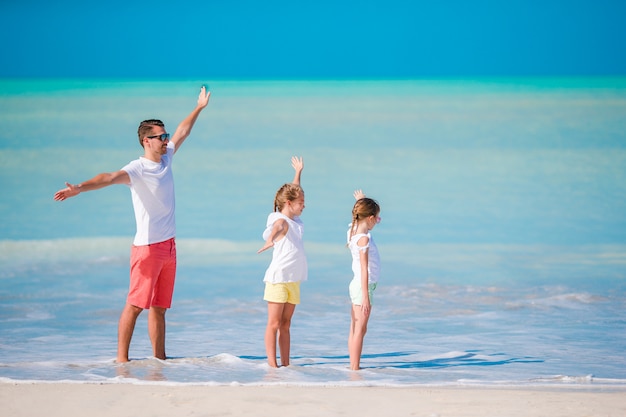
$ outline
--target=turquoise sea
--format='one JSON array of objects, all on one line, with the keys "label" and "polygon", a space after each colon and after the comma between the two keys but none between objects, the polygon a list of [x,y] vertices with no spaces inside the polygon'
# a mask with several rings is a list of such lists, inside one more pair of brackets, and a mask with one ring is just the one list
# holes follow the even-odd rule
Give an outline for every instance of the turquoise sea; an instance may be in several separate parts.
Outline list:
[{"label": "turquoise sea", "polygon": [[[0,220],[0,381],[62,381],[112,383],[287,385],[453,385],[626,387],[626,78],[535,78],[519,79],[347,81],[153,80],[0,80]],[[161,118],[170,132],[193,107],[202,84],[210,86],[212,99],[175,159],[179,269],[173,307],[168,313],[167,352],[171,359],[162,362],[151,357],[144,313],[137,323],[129,365],[114,364],[117,324],[128,286],[128,261],[134,226],[130,193],[126,186],[114,186],[59,203],[51,198],[67,181],[75,183],[121,167],[142,153],[136,137],[137,124],[145,118]],[[275,370],[267,368],[263,340],[266,316],[262,278],[272,254],[256,254],[276,189],[293,177],[290,156],[303,156],[306,205],[303,217],[310,272],[292,323],[292,366]],[[349,311],[350,256],[344,241],[353,201],[351,192],[359,187],[380,202],[382,221],[373,232],[381,253],[382,271],[364,349],[363,372],[348,371],[347,342]]]}]

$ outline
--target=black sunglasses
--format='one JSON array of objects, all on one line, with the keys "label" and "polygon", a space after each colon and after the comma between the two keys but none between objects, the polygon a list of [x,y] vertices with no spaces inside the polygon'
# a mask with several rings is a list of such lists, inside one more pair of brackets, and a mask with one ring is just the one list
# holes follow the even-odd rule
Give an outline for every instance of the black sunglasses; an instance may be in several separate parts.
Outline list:
[{"label": "black sunglasses", "polygon": [[165,133],[160,135],[147,136],[148,139],[158,139],[163,142],[170,139],[170,135],[169,133]]}]

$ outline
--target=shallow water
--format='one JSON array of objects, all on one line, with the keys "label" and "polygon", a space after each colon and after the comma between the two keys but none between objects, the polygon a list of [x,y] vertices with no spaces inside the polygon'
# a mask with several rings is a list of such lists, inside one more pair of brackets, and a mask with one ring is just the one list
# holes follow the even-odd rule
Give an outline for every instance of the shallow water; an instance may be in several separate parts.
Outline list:
[{"label": "shallow water", "polygon": [[[131,364],[115,365],[116,327],[128,284],[128,255],[134,229],[129,191],[123,186],[111,187],[61,203],[52,201],[52,195],[65,181],[78,182],[102,171],[116,170],[140,154],[134,134],[138,120],[156,116],[163,118],[170,131],[193,106],[199,82],[36,82],[0,81],[1,177],[6,192],[0,203],[0,379],[5,380],[219,384],[498,385],[582,384],[625,385],[626,315],[626,150],[626,83],[624,79],[552,80],[289,82],[211,82],[212,101],[175,160],[179,267],[173,308],[168,313],[168,361],[151,359],[144,314],[140,317],[131,348]],[[292,325],[292,367],[273,370],[266,365],[263,338],[266,311],[261,280],[271,254],[256,254],[275,190],[293,177],[289,159],[293,154],[305,157],[305,237],[310,269]],[[383,221],[374,231],[384,265],[364,349],[363,372],[348,372],[347,341],[349,314],[350,257],[343,243],[355,188],[362,188],[381,203]]]}]

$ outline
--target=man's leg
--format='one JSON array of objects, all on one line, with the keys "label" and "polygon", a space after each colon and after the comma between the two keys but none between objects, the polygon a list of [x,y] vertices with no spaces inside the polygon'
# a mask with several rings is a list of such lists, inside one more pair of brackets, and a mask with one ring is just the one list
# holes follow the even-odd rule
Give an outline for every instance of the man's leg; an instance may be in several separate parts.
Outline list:
[{"label": "man's leg", "polygon": [[150,309],[148,319],[148,324],[149,334],[152,344],[154,357],[162,360],[166,360],[165,345],[165,337],[166,329],[165,318],[166,308],[152,306]]},{"label": "man's leg", "polygon": [[129,349],[136,322],[137,318],[143,309],[127,303],[124,308],[119,319],[118,330],[118,340],[117,363],[129,362]]},{"label": "man's leg", "polygon": [[153,356],[164,361],[166,357],[165,341],[166,337],[166,325],[165,316],[167,309],[171,306],[176,274],[176,247],[174,238],[169,240],[155,245],[151,245],[154,251],[155,259],[158,260],[159,270],[154,270],[153,274],[157,276],[155,284],[153,288],[153,295],[150,304],[151,305],[148,318],[148,330],[153,349]]}]

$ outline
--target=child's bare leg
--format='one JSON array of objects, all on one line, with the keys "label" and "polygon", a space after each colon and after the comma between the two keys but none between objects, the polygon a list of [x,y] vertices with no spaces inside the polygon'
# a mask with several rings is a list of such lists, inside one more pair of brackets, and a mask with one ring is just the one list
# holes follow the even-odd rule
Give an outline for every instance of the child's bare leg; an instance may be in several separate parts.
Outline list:
[{"label": "child's bare leg", "polygon": [[353,305],[351,315],[351,326],[348,343],[350,360],[350,370],[360,370],[360,362],[362,351],[364,337],[367,331],[367,324],[369,316],[363,313],[360,305]]},{"label": "child's bare leg", "polygon": [[354,343],[354,333],[355,321],[353,307],[351,307],[351,312],[350,310],[351,318],[348,340],[348,351],[351,358],[352,347]]},{"label": "child's bare leg", "polygon": [[280,325],[284,307],[285,304],[279,303],[268,302],[268,318],[265,336],[265,345],[268,364],[273,367],[278,367],[276,357],[276,340]]},{"label": "child's bare leg", "polygon": [[291,320],[295,310],[296,305],[288,303],[285,303],[283,309],[278,334],[278,342],[280,351],[281,365],[284,366],[289,366],[290,362],[290,330]]}]

